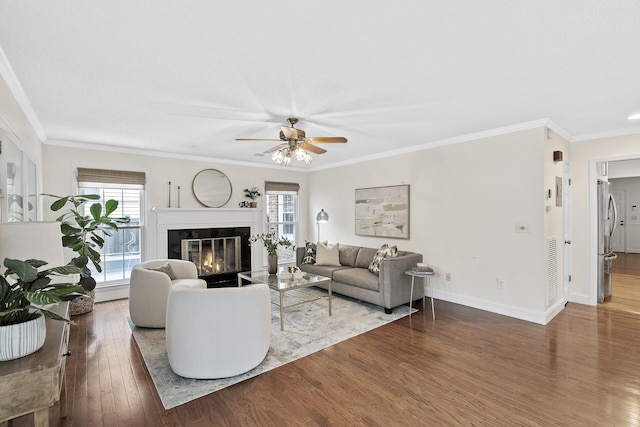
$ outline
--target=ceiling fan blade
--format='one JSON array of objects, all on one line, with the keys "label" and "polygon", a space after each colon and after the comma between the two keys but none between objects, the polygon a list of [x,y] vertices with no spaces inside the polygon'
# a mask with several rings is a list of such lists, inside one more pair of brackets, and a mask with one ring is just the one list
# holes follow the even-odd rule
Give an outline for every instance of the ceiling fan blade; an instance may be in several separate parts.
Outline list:
[{"label": "ceiling fan blade", "polygon": [[281,127],[281,130],[285,137],[285,138],[296,139],[298,138],[298,130],[292,127]]},{"label": "ceiling fan blade", "polygon": [[272,153],[282,148],[284,148],[288,146],[288,144],[287,143],[284,143],[277,145],[263,152],[266,154],[269,153]]},{"label": "ceiling fan blade", "polygon": [[254,142],[262,142],[266,141],[271,142],[276,141],[276,142],[281,140],[279,139],[263,139],[265,138],[257,139],[252,139],[236,138],[235,141]]},{"label": "ceiling fan blade", "polygon": [[312,152],[316,154],[321,154],[326,153],[326,150],[322,148],[318,147],[314,145],[309,142],[303,142],[303,143],[299,145],[299,147],[305,150]]},{"label": "ceiling fan blade", "polygon": [[311,137],[306,140],[315,143],[346,143],[347,139],[343,137]]}]

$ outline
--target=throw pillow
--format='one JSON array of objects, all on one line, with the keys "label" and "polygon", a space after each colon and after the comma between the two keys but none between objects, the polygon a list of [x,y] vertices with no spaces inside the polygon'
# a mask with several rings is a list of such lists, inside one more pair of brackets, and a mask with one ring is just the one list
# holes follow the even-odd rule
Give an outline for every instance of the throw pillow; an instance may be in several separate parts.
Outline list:
[{"label": "throw pillow", "polygon": [[387,244],[383,244],[380,248],[376,253],[371,263],[368,268],[370,272],[376,275],[379,275],[380,263],[386,258],[390,258],[397,257],[397,246],[390,246]]},{"label": "throw pillow", "polygon": [[[303,259],[301,264],[315,264],[316,262],[317,243],[305,240],[305,251]],[[322,242],[326,245],[327,241]]]},{"label": "throw pillow", "polygon": [[329,245],[320,242],[317,246],[316,262],[315,265],[330,266],[340,266],[339,257],[339,244]]},{"label": "throw pillow", "polygon": [[176,277],[173,271],[169,262],[168,262],[156,267],[149,267],[146,269],[161,272],[167,274],[171,280],[176,280]]},{"label": "throw pillow", "polygon": [[305,251],[304,256],[302,262],[302,264],[315,264],[316,260],[316,257],[317,245],[315,242],[311,242],[307,240],[305,242]]}]

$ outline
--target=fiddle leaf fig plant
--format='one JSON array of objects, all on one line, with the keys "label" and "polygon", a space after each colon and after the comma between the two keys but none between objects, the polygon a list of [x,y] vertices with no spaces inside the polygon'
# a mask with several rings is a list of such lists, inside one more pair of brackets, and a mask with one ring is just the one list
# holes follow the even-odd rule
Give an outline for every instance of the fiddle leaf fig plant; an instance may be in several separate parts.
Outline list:
[{"label": "fiddle leaf fig plant", "polygon": [[80,273],[80,269],[73,265],[54,267],[38,271],[38,268],[48,264],[44,261],[31,259],[25,261],[5,258],[3,265],[7,268],[4,275],[0,275],[0,326],[22,323],[34,319],[41,313],[51,319],[73,323],[69,320],[46,308],[47,305],[68,301],[80,296],[86,295],[86,290],[81,286],[70,283],[52,283],[52,277],[59,276],[66,276]]},{"label": "fiddle leaf fig plant", "polygon": [[[89,261],[98,272],[102,272],[100,250],[104,245],[105,241],[101,234],[109,235],[118,229],[118,224],[130,223],[130,218],[126,217],[113,218],[109,216],[118,209],[118,200],[108,199],[104,204],[104,211],[102,204],[98,203],[100,196],[96,194],[89,194],[63,197],[50,194],[45,195],[56,198],[49,208],[55,213],[70,204],[69,210],[55,220],[61,223],[62,240],[63,246],[71,249],[78,254],[69,263],[80,268],[82,277],[91,277],[91,271],[88,267]],[[81,212],[84,205],[90,202],[94,202],[89,208],[89,214]],[[95,288],[95,280],[92,284]]]}]

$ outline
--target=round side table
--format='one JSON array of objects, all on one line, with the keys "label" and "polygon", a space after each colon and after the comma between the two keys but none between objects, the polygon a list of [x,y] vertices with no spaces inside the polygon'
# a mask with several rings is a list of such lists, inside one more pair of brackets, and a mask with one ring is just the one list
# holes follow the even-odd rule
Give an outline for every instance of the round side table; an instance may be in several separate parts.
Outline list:
[{"label": "round side table", "polygon": [[[404,272],[411,277],[411,285],[410,308],[410,316],[411,314],[412,305],[413,299],[413,290],[414,286],[415,278],[416,277],[422,278],[426,280],[426,284],[429,286],[430,292],[432,313],[432,317],[435,322],[435,314],[433,293],[432,278],[437,276],[437,273],[429,274],[419,274],[412,270],[408,270]],[[426,296],[423,295],[423,306],[424,308]]]}]

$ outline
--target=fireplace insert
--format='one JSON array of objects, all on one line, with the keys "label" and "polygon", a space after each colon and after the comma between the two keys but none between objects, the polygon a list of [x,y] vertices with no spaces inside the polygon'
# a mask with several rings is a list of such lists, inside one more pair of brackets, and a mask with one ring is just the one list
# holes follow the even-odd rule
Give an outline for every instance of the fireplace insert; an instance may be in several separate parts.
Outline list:
[{"label": "fireplace insert", "polygon": [[228,227],[224,228],[185,229],[177,230],[168,230],[168,259],[182,259],[194,262],[198,270],[199,277],[207,282],[208,287],[237,286],[237,272],[251,270],[251,253],[249,243],[250,227]]}]

